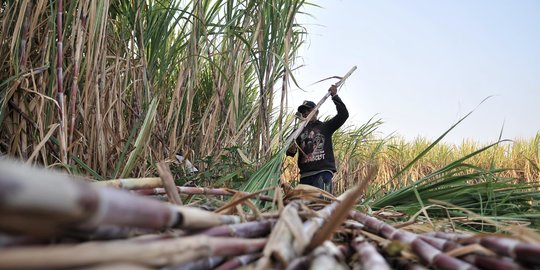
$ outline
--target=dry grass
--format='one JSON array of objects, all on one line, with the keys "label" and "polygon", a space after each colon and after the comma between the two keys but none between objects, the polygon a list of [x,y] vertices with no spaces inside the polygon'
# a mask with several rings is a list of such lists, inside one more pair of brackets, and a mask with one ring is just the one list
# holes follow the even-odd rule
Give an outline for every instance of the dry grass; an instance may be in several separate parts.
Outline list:
[{"label": "dry grass", "polygon": [[[123,1],[64,1],[61,26],[56,23],[58,7],[54,1],[3,1],[0,9],[1,37],[0,60],[0,152],[36,163],[62,168],[74,173],[85,174],[98,179],[148,175],[155,174],[155,161],[173,157],[178,151],[191,160],[220,155],[229,147],[237,146],[247,159],[264,161],[271,156],[271,142],[277,139],[285,124],[274,126],[271,120],[274,110],[285,116],[286,100],[275,106],[273,102],[279,80],[283,79],[282,96],[286,94],[298,47],[302,43],[303,29],[293,21],[304,2],[300,1],[267,1],[262,4],[254,1]],[[57,33],[63,38],[63,47],[58,42]],[[198,163],[202,170],[210,164]]]}]

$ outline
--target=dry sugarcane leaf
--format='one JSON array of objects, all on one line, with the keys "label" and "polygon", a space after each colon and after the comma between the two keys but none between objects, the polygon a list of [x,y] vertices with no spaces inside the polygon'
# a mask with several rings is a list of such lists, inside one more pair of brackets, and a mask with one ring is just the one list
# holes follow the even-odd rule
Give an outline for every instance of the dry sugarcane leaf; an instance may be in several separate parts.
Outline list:
[{"label": "dry sugarcane leaf", "polygon": [[447,254],[447,255],[455,257],[459,257],[472,253],[479,253],[488,256],[495,256],[496,254],[492,251],[486,248],[479,244],[473,244],[469,245],[453,249],[445,253]]},{"label": "dry sugarcane leaf", "polygon": [[[411,224],[397,224],[398,226],[396,226],[395,224],[394,228],[398,229],[398,228],[407,230],[408,231],[416,233],[422,233],[431,232],[433,231],[433,227],[430,225],[426,223],[415,222]],[[403,225],[405,226],[400,226],[398,225]]]},{"label": "dry sugarcane leaf", "polygon": [[56,129],[59,125],[60,124],[52,124],[54,125],[50,125],[49,130],[45,136],[43,138],[39,144],[35,147],[33,152],[26,162],[27,164],[31,164],[33,160],[37,155],[42,148],[49,140],[49,139],[52,135]]},{"label": "dry sugarcane leaf", "polygon": [[387,206],[377,211],[373,212],[372,216],[382,219],[402,218],[406,216],[406,214],[401,212],[395,211],[392,206]]},{"label": "dry sugarcane leaf", "polygon": [[273,202],[273,204],[277,204],[278,208],[278,211],[281,212],[284,208],[284,204],[283,200],[284,200],[283,192],[281,187],[277,186],[278,187],[275,187]]},{"label": "dry sugarcane leaf", "polygon": [[464,212],[471,216],[483,221],[502,230],[508,232],[512,235],[530,243],[530,242],[535,243],[540,243],[540,234],[531,229],[519,226],[518,227],[512,226],[504,226],[500,224],[500,223],[485,217],[483,217],[469,210],[454,205],[446,202],[434,200],[429,200],[435,203],[454,208]]},{"label": "dry sugarcane leaf", "polygon": [[235,207],[239,217],[240,217],[241,222],[245,222],[246,220],[246,215],[243,209],[242,210],[242,205],[236,205]]},{"label": "dry sugarcane leaf", "polygon": [[153,188],[162,187],[163,185],[161,178],[157,177],[151,177],[149,178],[134,178],[116,179],[96,182],[95,184],[108,186],[125,189],[130,189],[128,190],[134,189]]},{"label": "dry sugarcane leaf", "polygon": [[540,234],[536,231],[530,228],[522,226],[518,226],[514,225],[508,227],[508,232],[513,236],[527,243],[540,243]]},{"label": "dry sugarcane leaf", "polygon": [[285,219],[291,216],[289,212],[293,212],[296,210],[297,204],[288,204],[282,212],[276,224],[272,230],[267,243],[263,251],[263,257],[257,261],[256,269],[270,269],[273,261],[279,262],[282,266],[286,266],[292,259],[298,255],[293,248],[292,243],[293,239],[293,235],[289,227],[285,221]]},{"label": "dry sugarcane leaf", "polygon": [[249,199],[245,201],[245,205],[252,210],[253,213],[257,219],[261,219],[262,218],[261,216],[262,214],[255,204],[250,200]]},{"label": "dry sugarcane leaf", "polygon": [[363,230],[359,232],[364,236],[375,242],[377,242],[380,246],[384,246],[388,244],[391,240],[384,238],[372,233]]},{"label": "dry sugarcane leaf", "polygon": [[216,213],[220,213],[224,211],[229,208],[234,207],[239,204],[244,202],[246,200],[251,199],[259,195],[259,194],[273,189],[275,187],[271,187],[249,194],[246,195],[242,194],[238,197],[240,198],[232,199],[226,204],[215,210]]},{"label": "dry sugarcane leaf", "polygon": [[286,212],[285,209],[282,213],[283,220],[290,230],[294,237],[294,241],[293,245],[297,254],[298,254],[302,251],[300,247],[305,247],[308,243],[308,238],[303,229],[303,225],[302,221],[299,216],[297,209],[293,208],[287,210]]},{"label": "dry sugarcane leaf", "polygon": [[325,241],[325,242],[316,248],[312,253],[313,258],[310,269],[316,270],[333,269],[348,269],[339,261],[344,258],[342,253],[339,249],[333,242],[329,241]]},{"label": "dry sugarcane leaf", "polygon": [[112,263],[110,264],[103,264],[92,266],[83,267],[79,268],[75,268],[75,270],[152,270],[156,268],[152,268],[137,264],[127,263]]},{"label": "dry sugarcane leaf", "polygon": [[329,199],[330,201],[334,201],[337,199],[332,194],[311,185],[299,184],[285,196],[288,200],[297,199],[296,196],[297,196],[301,197],[298,199],[310,200],[317,198],[315,199],[320,199],[321,196],[326,199]]},{"label": "dry sugarcane leaf", "polygon": [[[243,201],[231,206],[227,208],[224,208],[225,205],[220,207],[225,209],[218,212],[219,209],[215,210],[214,212],[219,214],[234,215],[238,213],[237,210],[237,206],[241,206]],[[230,202],[232,202],[240,200],[240,199],[244,196],[239,193],[235,193],[230,199]]]},{"label": "dry sugarcane leaf", "polygon": [[375,167],[371,167],[367,175],[355,188],[351,189],[345,193],[341,196],[342,200],[333,212],[322,226],[317,234],[315,234],[308,247],[309,250],[313,250],[314,248],[318,246],[331,237],[331,236],[335,231],[349,215],[350,211],[356,203],[357,199],[362,195],[368,182],[374,179],[376,171]]},{"label": "dry sugarcane leaf", "polygon": [[397,229],[406,227],[412,225],[416,223],[416,221],[408,221],[404,222],[395,224],[393,224],[393,227]]},{"label": "dry sugarcane leaf", "polygon": [[170,202],[175,204],[178,205],[183,205],[171,172],[168,164],[163,161],[156,163],[157,167],[157,168],[168,198]]}]

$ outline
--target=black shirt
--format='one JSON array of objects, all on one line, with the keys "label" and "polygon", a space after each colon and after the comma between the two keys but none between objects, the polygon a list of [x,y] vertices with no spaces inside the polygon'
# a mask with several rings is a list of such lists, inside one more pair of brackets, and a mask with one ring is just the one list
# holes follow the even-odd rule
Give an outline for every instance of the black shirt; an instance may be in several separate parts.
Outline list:
[{"label": "black shirt", "polygon": [[[329,170],[333,172],[336,172],[335,160],[333,151],[332,134],[340,127],[344,124],[349,115],[346,106],[339,97],[336,95],[332,97],[337,110],[337,115],[328,121],[322,122],[318,120],[308,123],[296,140],[297,145],[301,148],[298,160],[298,165],[301,174],[316,171]],[[287,155],[294,156],[295,152],[287,152]]]}]

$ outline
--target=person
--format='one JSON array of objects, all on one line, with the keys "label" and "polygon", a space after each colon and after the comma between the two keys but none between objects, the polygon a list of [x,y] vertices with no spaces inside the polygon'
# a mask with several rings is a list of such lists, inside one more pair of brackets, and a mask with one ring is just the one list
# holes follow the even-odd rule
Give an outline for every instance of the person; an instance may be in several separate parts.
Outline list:
[{"label": "person", "polygon": [[[335,105],[336,105],[337,115],[327,121],[323,122],[317,119],[318,113],[318,109],[315,113],[300,135],[287,151],[287,156],[293,156],[299,151],[298,166],[300,170],[300,184],[308,184],[319,188],[331,193],[333,188],[332,179],[336,169],[332,140],[332,134],[340,127],[344,124],[349,115],[346,106],[337,94],[337,87],[333,84],[329,90],[330,94]],[[305,101],[298,107],[298,111],[305,119],[317,105],[313,102],[309,101]]]}]

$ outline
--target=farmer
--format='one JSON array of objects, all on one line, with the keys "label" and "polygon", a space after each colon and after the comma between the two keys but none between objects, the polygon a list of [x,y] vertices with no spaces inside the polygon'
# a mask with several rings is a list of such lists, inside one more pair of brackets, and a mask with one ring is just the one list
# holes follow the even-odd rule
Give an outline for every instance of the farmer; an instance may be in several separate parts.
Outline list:
[{"label": "farmer", "polygon": [[[337,110],[337,115],[328,121],[322,122],[317,119],[318,113],[318,109],[315,113],[300,135],[287,151],[287,156],[294,156],[299,148],[298,166],[300,170],[300,184],[308,184],[319,188],[331,193],[332,191],[332,181],[333,175],[336,171],[332,140],[332,134],[340,127],[344,124],[349,115],[345,105],[337,94],[337,87],[333,85],[328,89]],[[317,105],[311,101],[305,101],[298,107],[298,111],[305,119]]]}]

